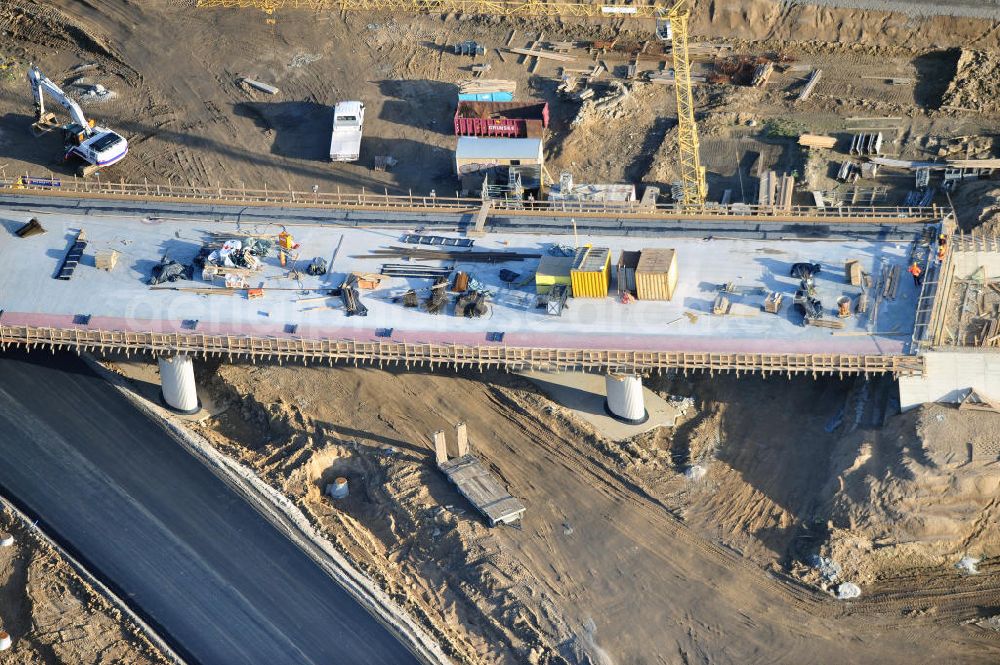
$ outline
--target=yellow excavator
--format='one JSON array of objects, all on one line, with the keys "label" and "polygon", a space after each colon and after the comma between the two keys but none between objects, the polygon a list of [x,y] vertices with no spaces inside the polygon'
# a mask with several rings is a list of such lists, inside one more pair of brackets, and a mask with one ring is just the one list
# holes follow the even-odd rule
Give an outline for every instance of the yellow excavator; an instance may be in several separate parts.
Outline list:
[{"label": "yellow excavator", "polygon": [[452,13],[505,16],[655,19],[655,38],[671,44],[678,120],[678,151],[682,203],[687,206],[702,206],[707,194],[704,170],[700,163],[698,135],[694,112],[688,42],[689,0],[678,0],[664,4],[589,3],[553,2],[538,0],[197,0],[197,6],[204,8],[255,8],[269,15],[286,8],[320,11],[394,11],[412,13]]}]

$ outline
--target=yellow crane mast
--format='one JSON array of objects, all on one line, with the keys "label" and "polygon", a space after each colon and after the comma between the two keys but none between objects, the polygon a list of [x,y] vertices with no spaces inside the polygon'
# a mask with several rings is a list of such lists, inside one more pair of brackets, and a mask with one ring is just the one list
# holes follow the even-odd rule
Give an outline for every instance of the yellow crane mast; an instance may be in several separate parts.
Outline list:
[{"label": "yellow crane mast", "polygon": [[696,206],[704,204],[707,191],[704,170],[700,164],[698,135],[694,112],[688,39],[689,0],[677,0],[669,4],[655,4],[549,2],[544,0],[197,0],[197,6],[203,8],[253,8],[271,14],[280,9],[305,9],[317,11],[395,11],[413,13],[454,13],[505,16],[557,17],[608,17],[656,19],[655,35],[658,39],[670,42],[674,69],[674,84],[678,118],[678,147],[682,204]]}]

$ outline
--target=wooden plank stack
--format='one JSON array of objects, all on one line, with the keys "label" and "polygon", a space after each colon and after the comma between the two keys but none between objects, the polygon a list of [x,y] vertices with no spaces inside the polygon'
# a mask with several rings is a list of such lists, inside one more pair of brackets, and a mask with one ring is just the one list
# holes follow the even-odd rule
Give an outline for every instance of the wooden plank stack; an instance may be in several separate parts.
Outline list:
[{"label": "wooden plank stack", "polygon": [[801,134],[798,140],[798,144],[808,148],[813,148],[832,149],[836,144],[837,138],[823,135],[805,134]]},{"label": "wooden plank stack", "polygon": [[459,83],[459,90],[461,94],[475,94],[491,92],[507,92],[513,95],[516,91],[516,81],[496,79],[471,79]]}]

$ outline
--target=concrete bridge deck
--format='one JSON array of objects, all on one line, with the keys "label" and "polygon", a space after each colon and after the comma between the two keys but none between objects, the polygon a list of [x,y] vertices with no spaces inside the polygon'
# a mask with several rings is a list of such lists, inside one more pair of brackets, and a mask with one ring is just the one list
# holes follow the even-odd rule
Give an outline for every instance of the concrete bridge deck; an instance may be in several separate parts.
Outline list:
[{"label": "concrete bridge deck", "polygon": [[[190,262],[211,233],[277,234],[282,219],[230,221],[191,217],[163,218],[104,210],[97,216],[84,204],[72,215],[63,211],[32,214],[20,205],[4,205],[0,219],[8,232],[0,237],[0,345],[15,344],[329,360],[502,366],[514,369],[610,369],[643,371],[672,368],[775,372],[920,374],[923,360],[908,354],[907,343],[912,332],[917,292],[905,272],[895,299],[881,301],[875,326],[870,317],[850,317],[841,331],[801,326],[789,303],[798,282],[787,274],[791,263],[809,260],[824,264],[816,286],[831,318],[836,298],[859,290],[844,283],[843,261],[856,258],[876,278],[883,265],[905,265],[911,246],[900,234],[882,240],[877,233],[855,240],[718,238],[700,236],[644,237],[580,234],[574,242],[610,247],[614,261],[620,251],[665,246],[678,251],[679,279],[673,301],[622,304],[615,299],[572,299],[561,318],[534,308],[533,281],[519,287],[501,284],[498,274],[503,267],[530,277],[538,260],[489,264],[459,262],[448,267],[469,272],[495,294],[488,314],[479,320],[407,309],[394,300],[409,288],[427,289],[430,280],[391,279],[361,297],[371,313],[366,318],[352,317],[322,301],[295,302],[339,285],[348,271],[378,272],[382,261],[356,257],[381,246],[400,245],[398,230],[385,224],[346,228],[324,222],[299,222],[291,229],[300,245],[300,270],[314,257],[335,258],[331,275],[290,280],[273,255],[250,281],[265,288],[264,300],[246,300],[245,290],[206,295],[188,291],[151,289],[145,283],[154,264],[165,254],[182,263]],[[714,316],[710,309],[719,284],[731,281],[744,288],[783,291],[787,304],[778,316],[759,311],[762,296],[735,297],[732,315]],[[546,254],[554,243],[574,244],[573,235],[493,234],[476,241],[476,249],[507,249]],[[69,282],[52,278],[75,233],[83,228],[90,242],[82,264]],[[93,267],[94,251],[116,248],[122,256],[111,273]],[[11,232],[31,216],[39,217],[47,234],[19,239]],[[210,287],[196,275],[193,281],[172,284],[182,289]]]}]

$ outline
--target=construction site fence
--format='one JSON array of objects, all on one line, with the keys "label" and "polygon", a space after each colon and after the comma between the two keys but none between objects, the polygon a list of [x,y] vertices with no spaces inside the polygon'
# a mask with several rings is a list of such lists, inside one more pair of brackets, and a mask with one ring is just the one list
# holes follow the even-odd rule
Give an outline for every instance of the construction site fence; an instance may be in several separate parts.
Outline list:
[{"label": "construction site fence", "polygon": [[937,206],[917,207],[850,206],[822,208],[806,206],[764,206],[743,204],[690,206],[675,204],[644,204],[638,201],[616,202],[527,202],[519,200],[491,200],[487,202],[477,198],[411,194],[390,194],[386,188],[382,193],[364,190],[356,193],[315,191],[304,192],[287,189],[232,187],[203,187],[184,185],[141,183],[72,177],[36,177],[28,175],[9,177],[5,174],[0,177],[0,188],[5,191],[62,197],[126,200],[151,200],[261,206],[309,207],[336,210],[390,210],[445,214],[475,214],[488,205],[488,214],[496,214],[560,217],[619,217],[635,219],[709,221],[726,220],[811,222],[826,223],[926,223],[940,221],[951,210]]},{"label": "construction site fence", "polygon": [[261,360],[394,365],[409,367],[432,366],[508,370],[573,371],[586,370],[635,373],[661,372],[666,370],[804,375],[869,375],[920,376],[924,371],[923,357],[898,355],[806,354],[784,353],[734,353],[564,349],[513,347],[501,345],[471,345],[216,335],[199,333],[171,333],[135,332],[0,325],[0,349],[15,348],[104,352],[143,353],[157,356],[183,354],[207,358],[222,357],[232,360]]}]

